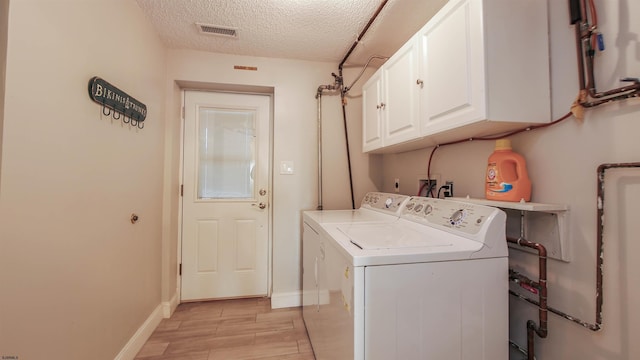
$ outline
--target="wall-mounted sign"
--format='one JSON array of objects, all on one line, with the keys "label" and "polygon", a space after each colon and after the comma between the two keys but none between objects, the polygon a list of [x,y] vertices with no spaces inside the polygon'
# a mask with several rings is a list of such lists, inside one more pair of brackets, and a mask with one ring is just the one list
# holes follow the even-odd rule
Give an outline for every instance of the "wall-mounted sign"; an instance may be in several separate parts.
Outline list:
[{"label": "wall-mounted sign", "polygon": [[122,117],[123,122],[143,128],[142,122],[145,120],[147,112],[147,106],[106,81],[96,76],[89,80],[89,94],[91,99],[95,102],[103,106],[103,115],[110,115],[117,120]]}]

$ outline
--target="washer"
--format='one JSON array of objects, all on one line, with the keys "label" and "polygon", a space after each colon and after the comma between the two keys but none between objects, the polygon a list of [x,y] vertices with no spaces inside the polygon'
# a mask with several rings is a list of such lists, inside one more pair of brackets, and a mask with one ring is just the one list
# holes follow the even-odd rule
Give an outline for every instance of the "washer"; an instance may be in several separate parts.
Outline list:
[{"label": "washer", "polygon": [[508,263],[505,231],[506,215],[500,209],[448,200],[414,197],[403,203],[399,218],[389,218],[385,221],[318,223],[309,213],[304,212],[303,300],[303,316],[317,360],[355,359],[359,360],[462,359],[482,359],[491,360],[508,359]]}]

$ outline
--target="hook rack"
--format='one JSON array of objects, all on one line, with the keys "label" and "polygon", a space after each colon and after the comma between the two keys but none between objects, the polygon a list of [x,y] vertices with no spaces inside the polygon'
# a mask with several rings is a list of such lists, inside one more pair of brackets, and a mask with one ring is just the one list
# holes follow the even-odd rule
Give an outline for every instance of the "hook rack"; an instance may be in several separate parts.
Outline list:
[{"label": "hook rack", "polygon": [[147,109],[146,105],[132,97],[108,82],[96,76],[90,79],[88,88],[90,98],[95,102],[102,106],[102,114],[106,116],[110,116],[115,120],[122,120],[123,123],[128,124],[133,127],[144,128],[144,122],[147,113]]}]

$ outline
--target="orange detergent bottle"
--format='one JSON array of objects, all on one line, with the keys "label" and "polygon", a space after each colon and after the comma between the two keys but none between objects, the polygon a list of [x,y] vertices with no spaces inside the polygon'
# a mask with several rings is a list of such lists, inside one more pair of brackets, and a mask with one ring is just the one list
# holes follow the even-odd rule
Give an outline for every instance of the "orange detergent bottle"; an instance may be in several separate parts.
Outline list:
[{"label": "orange detergent bottle", "polygon": [[510,139],[500,139],[496,141],[495,151],[489,156],[486,177],[486,199],[491,200],[518,202],[522,200],[527,201],[531,201],[531,185],[526,168],[525,159],[519,154],[512,151]]}]

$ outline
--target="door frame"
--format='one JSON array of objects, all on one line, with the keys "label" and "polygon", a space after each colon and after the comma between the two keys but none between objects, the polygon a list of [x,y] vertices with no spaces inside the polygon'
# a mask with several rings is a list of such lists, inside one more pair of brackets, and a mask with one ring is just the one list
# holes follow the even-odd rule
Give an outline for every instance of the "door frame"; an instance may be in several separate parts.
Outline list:
[{"label": "door frame", "polygon": [[[267,204],[268,218],[267,271],[267,297],[271,299],[273,287],[273,190],[273,182],[274,126],[274,88],[262,86],[251,86],[220,84],[198,83],[198,86],[192,86],[190,81],[183,84],[179,81],[175,82],[180,86],[180,116],[179,175],[179,183],[182,188],[183,183],[184,169],[184,149],[185,115],[184,117],[185,95],[185,91],[195,91],[225,93],[230,93],[242,95],[257,95],[269,97],[269,129],[268,134],[269,138]],[[178,190],[178,216],[177,263],[176,276],[177,300],[177,304],[182,303],[182,278],[180,273],[180,269],[182,261],[182,252],[183,202],[184,197]]]}]

